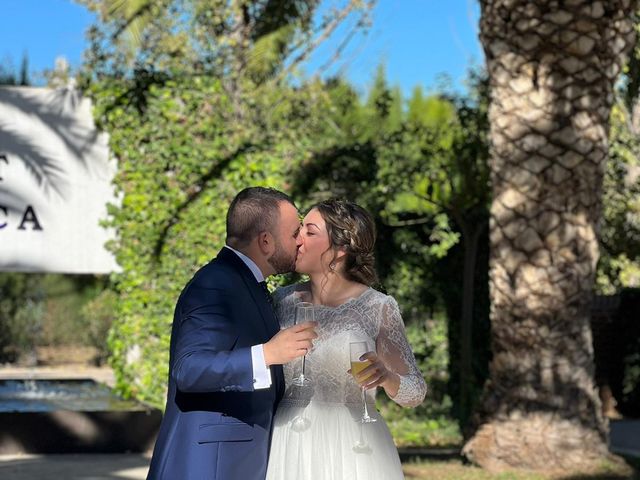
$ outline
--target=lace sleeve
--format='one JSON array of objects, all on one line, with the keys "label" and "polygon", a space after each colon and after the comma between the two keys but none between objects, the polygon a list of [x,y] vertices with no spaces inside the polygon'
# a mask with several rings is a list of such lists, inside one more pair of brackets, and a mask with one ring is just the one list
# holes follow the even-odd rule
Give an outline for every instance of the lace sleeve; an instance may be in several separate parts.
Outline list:
[{"label": "lace sleeve", "polygon": [[415,407],[423,401],[427,390],[426,382],[417,367],[413,353],[407,339],[403,322],[397,302],[391,297],[387,297],[387,302],[383,303],[380,328],[376,342],[376,348],[379,356],[388,368],[400,376],[400,385],[397,395],[391,399],[400,405],[408,407]]}]

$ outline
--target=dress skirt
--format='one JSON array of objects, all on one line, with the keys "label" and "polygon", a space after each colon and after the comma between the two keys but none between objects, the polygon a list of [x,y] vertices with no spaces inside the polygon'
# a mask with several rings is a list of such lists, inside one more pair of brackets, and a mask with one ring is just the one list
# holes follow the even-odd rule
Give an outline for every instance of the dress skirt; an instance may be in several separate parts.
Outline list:
[{"label": "dress skirt", "polygon": [[318,402],[311,401],[305,405],[302,400],[286,399],[280,403],[274,421],[274,427],[266,480],[395,480],[404,478],[398,453],[386,424],[373,405],[368,406],[369,415],[377,420],[375,423],[364,423],[360,421],[363,411],[362,404],[353,404]]}]

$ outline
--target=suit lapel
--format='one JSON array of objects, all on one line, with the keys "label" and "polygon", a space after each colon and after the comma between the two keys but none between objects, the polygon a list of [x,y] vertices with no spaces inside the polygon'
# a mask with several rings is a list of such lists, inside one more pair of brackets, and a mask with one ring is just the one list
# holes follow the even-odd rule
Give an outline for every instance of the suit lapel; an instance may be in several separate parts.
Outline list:
[{"label": "suit lapel", "polygon": [[257,306],[262,318],[270,338],[277,333],[279,329],[279,325],[272,307],[271,306],[266,298],[261,286],[256,282],[255,277],[247,278],[243,275],[243,280],[249,292]]},{"label": "suit lapel", "polygon": [[218,255],[218,259],[233,266],[234,270],[239,274],[249,294],[256,305],[261,317],[262,323],[261,323],[270,339],[279,329],[279,325],[272,308],[265,297],[264,292],[251,271],[247,266],[234,252],[227,248],[223,248]]},{"label": "suit lapel", "polygon": [[[254,275],[244,262],[232,251],[227,248],[223,248],[218,255],[218,259],[233,266],[234,270],[238,272],[244,283],[246,288],[256,305],[261,317],[262,322],[254,322],[265,329],[268,339],[274,336],[279,330],[279,323],[272,307],[265,296],[261,286],[258,283]],[[274,384],[278,401],[282,398],[285,388],[285,384],[283,370],[281,365],[274,365],[271,369],[274,374]]]}]

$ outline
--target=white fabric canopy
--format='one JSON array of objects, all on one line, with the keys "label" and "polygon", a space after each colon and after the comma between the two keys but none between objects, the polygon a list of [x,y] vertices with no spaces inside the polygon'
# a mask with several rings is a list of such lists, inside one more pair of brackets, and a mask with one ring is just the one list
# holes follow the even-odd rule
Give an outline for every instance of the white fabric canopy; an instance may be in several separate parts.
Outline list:
[{"label": "white fabric canopy", "polygon": [[112,255],[104,248],[105,242],[115,237],[113,232],[100,226],[100,221],[107,218],[106,203],[117,203],[112,182],[116,169],[116,162],[110,158],[106,134],[98,132],[93,122],[90,99],[81,97],[77,90],[22,87],[0,87],[0,271],[80,273],[108,273],[119,269]]}]

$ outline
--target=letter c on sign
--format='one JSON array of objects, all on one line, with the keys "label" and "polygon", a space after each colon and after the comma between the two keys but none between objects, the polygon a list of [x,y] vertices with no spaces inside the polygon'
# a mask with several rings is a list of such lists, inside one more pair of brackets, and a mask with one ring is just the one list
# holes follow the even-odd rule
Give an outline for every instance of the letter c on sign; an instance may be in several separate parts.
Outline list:
[{"label": "letter c on sign", "polygon": [[[0,211],[2,211],[4,213],[5,217],[8,216],[8,212],[6,207],[2,206],[0,206]],[[5,223],[0,224],[0,229],[2,229],[6,227],[7,225],[6,221]]]}]

